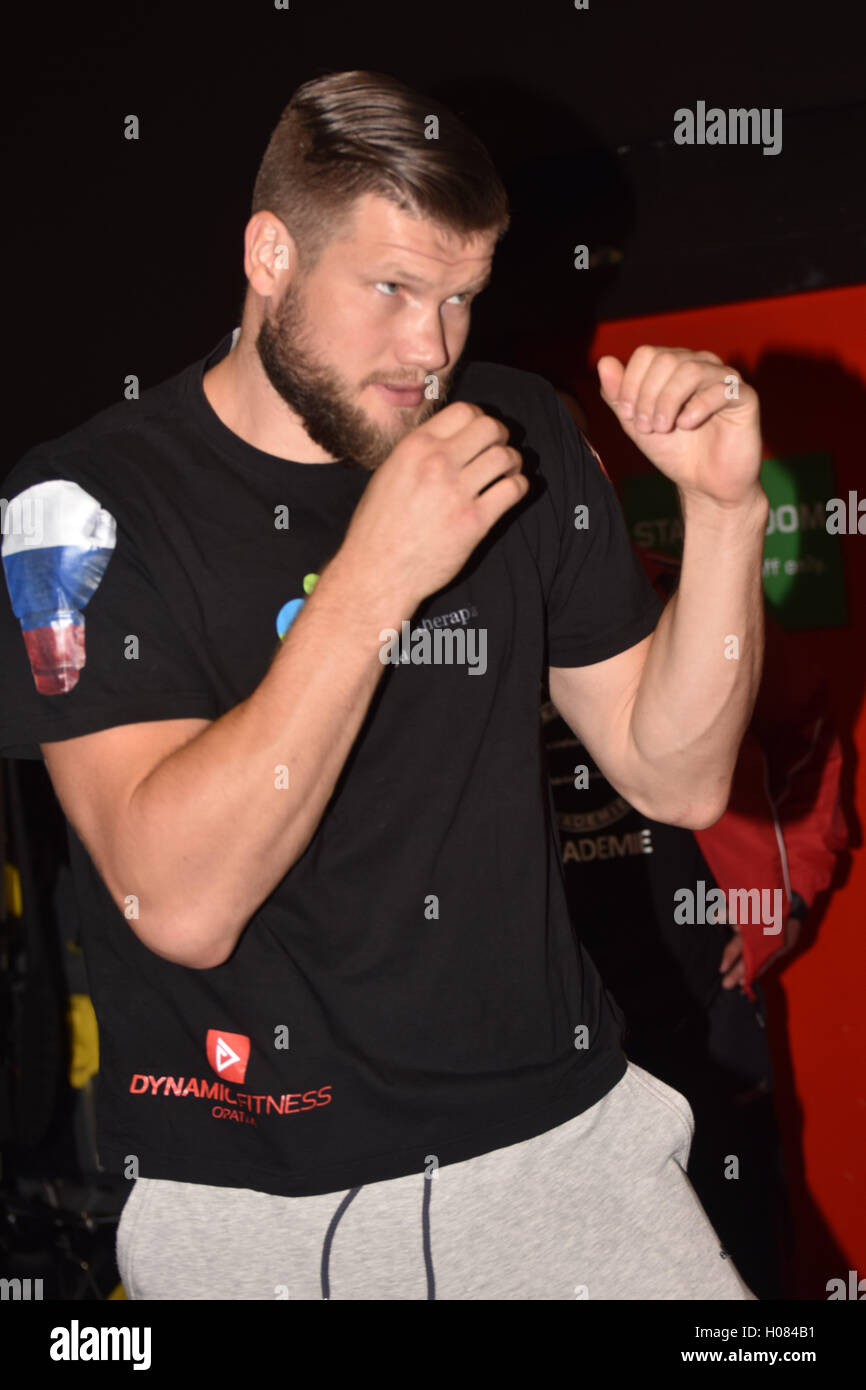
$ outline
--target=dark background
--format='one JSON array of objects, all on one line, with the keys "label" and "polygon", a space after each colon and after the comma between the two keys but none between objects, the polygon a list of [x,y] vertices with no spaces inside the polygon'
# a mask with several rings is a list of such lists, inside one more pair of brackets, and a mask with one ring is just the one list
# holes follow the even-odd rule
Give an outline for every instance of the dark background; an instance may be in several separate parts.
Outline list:
[{"label": "dark background", "polygon": [[[859,282],[866,278],[866,73],[863,15],[852,3],[634,3],[594,0],[581,12],[568,0],[505,4],[490,0],[410,4],[393,0],[293,0],[281,11],[269,0],[199,3],[187,0],[121,4],[41,4],[26,15],[6,52],[7,260],[15,389],[7,404],[6,468],[31,444],[59,434],[121,396],[124,375],[136,372],[143,390],[203,354],[235,323],[243,284],[241,246],[255,172],[272,128],[296,85],[325,71],[364,67],[395,74],[455,108],[485,140],[510,190],[514,223],[497,255],[494,283],[479,301],[467,354],[517,362],[528,334],[570,339],[582,352],[595,317],[612,318]],[[721,107],[783,108],[783,146],[778,156],[765,156],[760,146],[676,146],[673,113],[700,100]],[[575,271],[572,248],[580,242],[596,256],[611,247],[624,256],[618,265]],[[140,140],[124,139],[124,116],[140,117]]]},{"label": "dark background", "polygon": [[[294,0],[282,11],[269,0],[60,5],[52,0],[33,8],[4,33],[6,291],[12,300],[6,320],[5,472],[28,447],[63,433],[122,396],[124,377],[134,372],[143,390],[204,355],[237,320],[243,286],[242,240],[256,169],[273,127],[297,84],[328,71],[363,67],[394,74],[451,106],[486,141],[512,198],[512,228],[497,253],[493,283],[478,302],[466,355],[531,365],[540,343],[563,345],[562,374],[578,373],[597,321],[853,284],[866,281],[866,26],[858,5],[840,0],[813,3],[590,0],[584,12],[568,0],[496,1]],[[673,144],[674,111],[701,101],[720,107],[783,108],[783,151],[766,157],[760,147],[683,147]],[[52,1241],[65,1240],[65,1297],[95,1297],[114,1284],[112,1203],[107,1202],[98,1280],[94,1239],[74,1211],[61,1232],[54,1208],[30,1219],[35,1261]],[[44,857],[62,831],[41,764],[28,769],[22,816]],[[80,1109],[61,1116],[36,1158],[50,1176],[71,1158],[70,1127],[81,1156],[90,1133]],[[58,1060],[51,1037],[27,1053],[45,1067],[39,1095],[54,1096],[45,1079]],[[575,271],[572,248],[587,243],[597,268]],[[47,902],[39,911],[66,938],[75,932]],[[124,139],[124,119],[132,113],[140,119],[140,140]],[[844,1272],[844,1255],[833,1251],[826,1269]],[[806,380],[785,357],[785,382]],[[57,879],[54,900],[69,904],[69,888]]]}]

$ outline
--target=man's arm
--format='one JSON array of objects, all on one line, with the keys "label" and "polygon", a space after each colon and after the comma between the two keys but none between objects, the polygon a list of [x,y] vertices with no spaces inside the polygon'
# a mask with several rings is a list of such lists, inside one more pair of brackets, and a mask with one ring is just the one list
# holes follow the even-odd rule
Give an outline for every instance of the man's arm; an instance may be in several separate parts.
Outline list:
[{"label": "man's arm", "polygon": [[[763,643],[761,560],[767,507],[759,499],[753,507],[725,514],[685,517],[685,545],[679,589],[668,602],[652,635],[616,657],[587,667],[550,669],[550,698],[587,747],[604,775],[628,802],[655,820],[702,830],[724,813],[739,746],[749,721],[760,678]],[[738,657],[724,653],[735,650],[731,638],[737,638]]]},{"label": "man's arm", "polygon": [[764,642],[761,564],[769,503],[758,481],[761,454],[756,393],[711,354],[640,347],[624,369],[614,358],[603,358],[599,366],[604,398],[618,411],[623,429],[653,462],[678,484],[685,523],[684,553],[679,586],[650,637],[605,662],[578,668],[552,668],[548,676],[551,699],[591,752],[605,776],[629,802],[653,818],[694,829],[706,828],[724,813],[740,743],[748,724],[760,681]]},{"label": "man's arm", "polygon": [[250,917],[303,853],[314,833],[366,714],[384,667],[379,655],[383,628],[398,628],[424,598],[449,582],[493,525],[528,489],[519,452],[505,445],[506,427],[467,402],[448,406],[404,439],[368,482],[341,547],[298,616],[264,679],[252,695],[216,721],[182,720],[124,726],[42,746],[47,767],[64,812],[82,840],[120,911],[131,894],[138,898],[138,914],[129,924],[150,950],[181,965],[207,969],[226,961]]},{"label": "man's arm", "polygon": [[222,963],[231,952],[245,923],[301,854],[312,837],[363,720],[382,670],[376,638],[381,627],[399,625],[406,612],[402,596],[351,581],[336,560],[323,571],[315,592],[297,618],[263,681],[251,695],[216,721],[175,720],[120,726],[66,741],[42,744],[46,765],[63,810],[84,843],[116,904],[123,911],[131,895],[138,900],[129,924],[148,948],[179,964],[206,969]]}]

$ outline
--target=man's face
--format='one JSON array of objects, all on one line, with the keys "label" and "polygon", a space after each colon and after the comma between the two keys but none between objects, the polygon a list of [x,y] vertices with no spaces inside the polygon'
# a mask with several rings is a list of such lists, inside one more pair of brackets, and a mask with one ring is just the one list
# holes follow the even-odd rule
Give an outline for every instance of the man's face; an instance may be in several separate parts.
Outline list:
[{"label": "man's face", "polygon": [[[340,238],[327,246],[314,270],[307,277],[293,276],[277,304],[268,301],[256,342],[259,358],[273,387],[300,418],[309,437],[336,459],[346,459],[373,471],[405,435],[446,404],[448,388],[469,332],[471,302],[489,275],[496,238],[492,231],[464,239],[452,237],[431,223],[411,217],[386,200],[366,193],[355,203],[353,220]],[[425,396],[430,374],[435,375],[438,398]],[[381,384],[417,390],[401,395],[385,390]]]}]

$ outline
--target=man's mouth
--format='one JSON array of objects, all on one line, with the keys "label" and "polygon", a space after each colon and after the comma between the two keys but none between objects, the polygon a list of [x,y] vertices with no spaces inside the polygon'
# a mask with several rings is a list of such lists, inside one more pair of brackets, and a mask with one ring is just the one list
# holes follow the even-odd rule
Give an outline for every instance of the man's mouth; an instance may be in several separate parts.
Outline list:
[{"label": "man's mouth", "polygon": [[389,403],[397,406],[410,407],[418,405],[423,398],[423,385],[416,387],[392,387],[384,383],[375,383],[376,388]]}]

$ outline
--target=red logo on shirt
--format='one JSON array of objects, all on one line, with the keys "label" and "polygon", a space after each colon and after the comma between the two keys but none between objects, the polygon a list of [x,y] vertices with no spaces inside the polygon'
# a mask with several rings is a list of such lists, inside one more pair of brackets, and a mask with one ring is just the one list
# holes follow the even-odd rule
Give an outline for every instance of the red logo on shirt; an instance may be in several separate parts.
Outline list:
[{"label": "red logo on shirt", "polygon": [[220,1077],[243,1084],[250,1050],[250,1039],[246,1036],[218,1030],[208,1030],[206,1042],[208,1060],[212,1068]]}]

